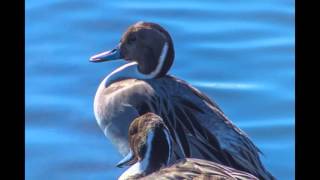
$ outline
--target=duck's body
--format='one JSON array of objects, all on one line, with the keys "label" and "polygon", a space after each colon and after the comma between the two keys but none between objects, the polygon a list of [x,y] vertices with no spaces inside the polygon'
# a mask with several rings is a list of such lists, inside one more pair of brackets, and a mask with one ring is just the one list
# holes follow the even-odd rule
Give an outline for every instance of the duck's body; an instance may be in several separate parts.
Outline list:
[{"label": "duck's body", "polygon": [[[99,87],[95,97],[94,106],[95,115],[99,125],[106,135],[118,149],[121,154],[126,155],[129,151],[127,132],[130,124],[135,118],[147,112],[152,112],[162,117],[169,130],[173,140],[173,154],[170,161],[175,161],[182,158],[196,158],[209,160],[241,170],[248,172],[262,179],[273,179],[272,175],[264,169],[259,157],[258,150],[246,135],[229,121],[219,107],[200,91],[181,80],[166,74],[172,64],[173,58],[173,45],[170,37],[166,37],[162,50],[160,49],[158,53],[145,47],[147,43],[145,39],[149,39],[144,35],[152,32],[142,32],[142,30],[151,30],[161,35],[159,37],[170,36],[164,30],[151,23],[137,23],[126,32],[119,46],[114,50],[93,57],[93,61],[100,61],[105,59],[105,57],[115,56],[117,51],[121,51],[121,57],[132,60],[137,58],[136,63],[129,63],[119,68],[106,77],[102,82]],[[128,42],[128,39],[132,39],[133,34],[143,40],[133,48]],[[138,47],[146,50],[139,53],[131,50],[137,50]],[[148,46],[152,46],[157,43],[153,41]],[[148,70],[148,68],[153,67],[153,70]],[[155,56],[149,53],[154,52]],[[147,55],[150,58],[144,59]],[[120,57],[119,53],[116,58]]]},{"label": "duck's body", "polygon": [[170,162],[172,152],[173,138],[170,134],[168,129],[161,118],[155,114],[151,113],[147,113],[135,119],[131,124],[129,128],[129,137],[130,155],[123,160],[118,165],[119,168],[125,165],[133,165],[120,176],[119,180],[127,180],[131,179],[140,180],[152,180],[156,179],[169,180],[175,179],[196,180],[196,179],[200,180],[222,180],[220,179],[229,180],[258,180],[256,177],[248,173],[213,162],[194,158],[185,158],[173,161]]},{"label": "duck's body", "polygon": [[205,160],[198,159],[192,158],[187,158],[182,160],[181,160],[171,166],[161,169],[145,177],[141,177],[140,180],[171,180],[175,179],[192,180],[258,180],[257,178],[250,174],[216,163]]},{"label": "duck's body", "polygon": [[259,158],[257,149],[245,134],[244,134],[229,121],[218,107],[203,94],[183,81],[171,76],[166,76],[160,78],[148,80],[127,79],[112,83],[109,87],[104,88],[105,81],[100,86],[95,99],[95,111],[98,122],[105,134],[113,143],[123,155],[127,155],[129,148],[127,131],[132,120],[141,115],[147,112],[152,112],[162,117],[166,123],[174,139],[174,154],[172,161],[185,157],[199,158],[209,160],[229,166],[258,175],[265,172]]}]

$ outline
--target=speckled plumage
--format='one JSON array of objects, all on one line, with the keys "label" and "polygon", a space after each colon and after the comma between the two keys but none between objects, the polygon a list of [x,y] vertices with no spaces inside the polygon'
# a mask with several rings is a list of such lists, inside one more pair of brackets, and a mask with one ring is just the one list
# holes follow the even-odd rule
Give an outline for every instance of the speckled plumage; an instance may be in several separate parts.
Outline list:
[{"label": "speckled plumage", "polygon": [[155,180],[153,179],[162,180],[258,180],[256,177],[248,173],[241,171],[225,166],[212,162],[204,160],[191,158],[180,160],[180,161],[171,166],[162,169],[145,177],[142,177],[141,180]]}]

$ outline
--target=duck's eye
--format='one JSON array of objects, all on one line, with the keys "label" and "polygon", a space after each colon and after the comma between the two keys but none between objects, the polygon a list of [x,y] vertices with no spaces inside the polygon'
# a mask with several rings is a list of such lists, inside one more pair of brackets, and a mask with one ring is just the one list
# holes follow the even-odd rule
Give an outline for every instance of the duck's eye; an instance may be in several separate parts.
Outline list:
[{"label": "duck's eye", "polygon": [[128,42],[129,44],[133,43],[136,39],[136,37],[134,36],[132,36],[128,38]]}]

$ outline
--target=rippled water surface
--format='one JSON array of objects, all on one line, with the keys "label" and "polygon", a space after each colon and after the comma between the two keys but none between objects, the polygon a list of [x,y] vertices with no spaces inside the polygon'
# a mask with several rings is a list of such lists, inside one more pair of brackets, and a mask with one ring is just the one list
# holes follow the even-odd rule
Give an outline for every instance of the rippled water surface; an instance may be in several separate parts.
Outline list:
[{"label": "rippled water surface", "polygon": [[122,61],[98,64],[88,63],[88,57],[98,52],[111,48],[116,45],[121,35],[128,26],[140,20],[157,22],[167,29],[173,37],[176,51],[176,58],[170,73],[187,81],[198,88],[216,101],[231,120],[248,134],[263,152],[262,159],[265,165],[279,180],[294,180],[294,87],[294,43],[294,0],[230,1],[200,0],[174,1],[170,0],[162,1],[135,0],[120,1],[92,0],[26,0],[26,131],[26,180],[57,179],[95,179],[99,180],[116,179],[124,170],[116,168],[114,164],[122,158],[111,145],[97,125],[93,113],[93,98],[100,81],[115,68],[123,64]]}]

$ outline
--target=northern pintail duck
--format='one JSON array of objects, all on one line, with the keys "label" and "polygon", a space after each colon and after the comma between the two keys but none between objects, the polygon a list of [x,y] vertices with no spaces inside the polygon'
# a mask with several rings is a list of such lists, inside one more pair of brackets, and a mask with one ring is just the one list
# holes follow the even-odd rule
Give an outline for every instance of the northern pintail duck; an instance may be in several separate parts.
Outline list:
[{"label": "northern pintail duck", "polygon": [[212,180],[216,179],[235,180],[258,180],[256,177],[248,173],[241,171],[216,163],[205,160],[190,158],[181,159],[176,162],[171,162],[172,146],[172,137],[171,137],[168,129],[160,116],[152,113],[147,113],[135,119],[131,124],[128,131],[130,151],[127,157],[118,163],[117,167],[122,167],[126,165],[131,166],[120,176],[119,180],[138,179],[151,179],[149,180],[158,179],[184,179],[188,180],[195,179],[208,179]]},{"label": "northern pintail duck", "polygon": [[94,111],[97,122],[104,133],[117,148],[120,153],[125,156],[129,152],[128,137],[127,131],[132,120],[148,112],[152,112],[160,116],[164,121],[173,139],[173,159],[189,158],[189,157],[209,160],[244,171],[251,173],[261,179],[273,179],[272,175],[265,169],[260,160],[258,148],[253,144],[246,134],[234,125],[225,115],[215,102],[214,102],[204,94],[184,81],[173,76],[167,74],[174,60],[174,47],[173,42],[168,32],[158,24],[146,22],[138,22],[128,28],[122,37],[118,45],[114,49],[96,55],[91,57],[89,61],[96,62],[100,62],[121,59],[128,61],[128,63],[118,68],[109,74],[101,83],[96,93],[94,101]]}]

